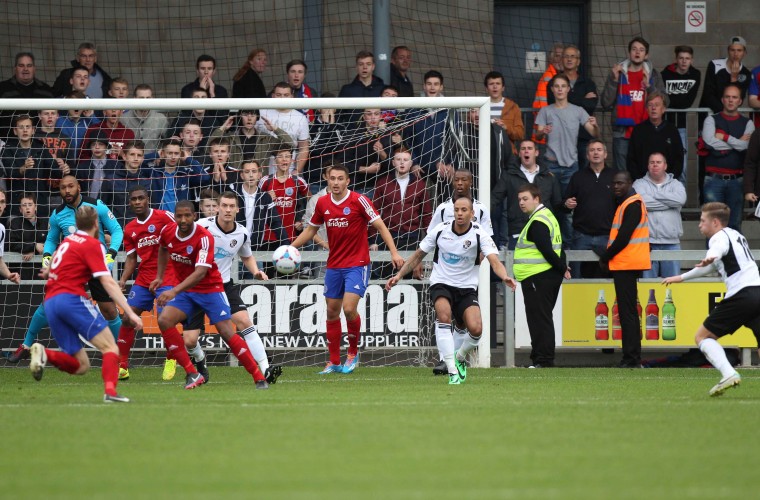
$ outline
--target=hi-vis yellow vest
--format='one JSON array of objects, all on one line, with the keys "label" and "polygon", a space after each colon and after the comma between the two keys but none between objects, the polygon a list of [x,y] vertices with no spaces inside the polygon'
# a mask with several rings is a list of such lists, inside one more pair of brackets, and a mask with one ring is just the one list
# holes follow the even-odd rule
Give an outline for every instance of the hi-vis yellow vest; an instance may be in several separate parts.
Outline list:
[{"label": "hi-vis yellow vest", "polygon": [[626,246],[608,262],[610,271],[623,270],[647,270],[651,268],[648,221],[648,217],[646,207],[642,197],[638,194],[629,197],[618,207],[614,217],[608,243],[608,247],[614,242],[618,235],[622,222],[623,215],[626,208],[632,203],[638,201],[641,203],[641,218],[632,235],[628,245]]},{"label": "hi-vis yellow vest", "polygon": [[532,241],[528,240],[527,235],[529,228],[534,221],[539,221],[545,224],[549,228],[553,251],[560,257],[562,246],[562,238],[560,228],[556,218],[548,208],[542,207],[534,212],[519,236],[515,250],[513,271],[515,278],[519,281],[539,273],[546,271],[552,267]]}]

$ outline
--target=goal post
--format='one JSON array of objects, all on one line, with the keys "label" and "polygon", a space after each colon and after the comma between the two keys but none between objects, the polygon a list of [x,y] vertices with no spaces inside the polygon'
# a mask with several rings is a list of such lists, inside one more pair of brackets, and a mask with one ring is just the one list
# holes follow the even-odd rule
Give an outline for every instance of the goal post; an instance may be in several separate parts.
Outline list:
[{"label": "goal post", "polygon": [[[441,110],[447,110],[447,126],[445,134],[454,133],[455,120],[464,120],[467,113],[462,110],[478,109],[479,124],[490,124],[490,103],[488,97],[391,98],[231,99],[34,99],[0,100],[0,114],[7,116],[16,110],[26,110],[33,117],[41,110],[59,110],[62,117],[69,109],[83,109],[100,111],[114,109],[116,104],[121,110],[156,110],[171,116],[184,110],[201,109],[207,111],[254,110],[349,109],[363,110],[370,109],[406,111],[399,120],[388,126],[388,131],[404,132],[417,121]],[[490,325],[490,276],[488,262],[483,262],[479,274],[479,303],[482,311],[483,333],[474,363],[478,367],[490,367],[490,330],[497,325]],[[477,165],[474,172],[477,182],[477,197],[484,206],[490,209],[490,125],[477,127]],[[13,325],[2,324],[4,332],[12,332],[10,341],[5,335],[0,346],[5,351],[14,349],[21,341],[32,313],[42,299],[41,290],[29,289],[20,296],[31,303],[21,312],[4,311],[4,324],[9,321],[6,316],[15,316]],[[426,334],[429,345],[424,346],[424,355],[411,355],[405,358],[391,359],[388,364],[402,364],[406,358],[418,364],[429,362],[436,351],[433,344],[434,335],[429,329]],[[425,287],[421,293],[418,315],[421,320],[433,310]],[[19,217],[18,204],[11,201],[9,192],[8,207],[3,218],[7,223],[10,217]],[[309,350],[300,346],[293,349],[283,347],[287,353],[284,359],[299,358],[298,350]],[[304,262],[324,257],[325,253],[305,251],[303,258]],[[6,261],[12,263],[11,268],[22,259],[6,249]],[[430,185],[435,186],[437,173],[434,168],[424,180]],[[281,292],[289,295],[312,293],[297,288]],[[377,324],[377,318],[364,318],[364,328],[369,328],[369,324]],[[273,309],[281,297],[272,292],[270,302]],[[390,304],[376,304],[378,298],[374,296],[370,298],[379,309],[386,310]],[[41,285],[38,279],[31,278],[24,281],[25,285]],[[146,344],[143,348],[160,350],[160,343]],[[365,350],[388,349],[382,346],[365,346]],[[271,342],[267,347],[277,353],[280,348]],[[5,177],[9,183],[12,176],[6,164]],[[290,287],[300,281],[292,279],[284,282]],[[383,255],[382,260],[389,261],[388,255],[373,252],[373,256]],[[36,255],[31,262],[39,266],[40,256]],[[316,354],[312,362],[307,360],[306,365],[320,362]],[[410,110],[419,110],[419,117],[412,117]],[[259,256],[268,254],[254,249],[254,253]],[[410,256],[413,250],[408,249],[401,254]],[[385,282],[375,278],[374,285],[380,285]],[[7,294],[12,285],[3,285]],[[321,284],[321,280],[317,279],[309,284]],[[9,128],[9,137],[14,138],[13,130]],[[433,195],[433,208],[438,203]],[[245,280],[244,287],[254,282]],[[413,345],[409,350],[419,348]],[[388,300],[384,294],[382,301]]]}]

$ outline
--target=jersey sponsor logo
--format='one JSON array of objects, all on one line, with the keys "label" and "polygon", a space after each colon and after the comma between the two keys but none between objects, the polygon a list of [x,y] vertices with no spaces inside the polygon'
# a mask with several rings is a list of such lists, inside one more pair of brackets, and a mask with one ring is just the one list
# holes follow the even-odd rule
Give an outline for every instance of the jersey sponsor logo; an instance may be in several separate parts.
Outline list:
[{"label": "jersey sponsor logo", "polygon": [[157,245],[161,242],[160,241],[159,237],[156,235],[152,236],[148,236],[139,240],[138,243],[137,248],[141,248],[149,246]]},{"label": "jersey sponsor logo", "polygon": [[216,248],[214,256],[215,261],[216,260],[221,260],[225,258],[231,257],[235,254],[233,254],[222,248]]},{"label": "jersey sponsor logo", "polygon": [[289,208],[293,207],[294,203],[294,201],[292,198],[278,197],[275,201],[276,206],[285,208]]},{"label": "jersey sponsor logo", "polygon": [[285,192],[286,196],[292,196],[294,193],[294,189],[291,187],[289,187],[285,189]]},{"label": "jersey sponsor logo", "polygon": [[347,219],[343,218],[336,218],[334,219],[329,219],[326,224],[328,228],[329,227],[344,228],[349,226],[349,223]]},{"label": "jersey sponsor logo", "polygon": [[461,256],[454,254],[446,252],[441,252],[440,257],[448,264],[455,265],[457,264],[469,262],[470,258],[466,256]]},{"label": "jersey sponsor logo", "polygon": [[187,265],[193,265],[192,261],[188,258],[180,254],[172,253],[170,255],[171,260],[172,260],[179,263]]},{"label": "jersey sponsor logo", "polygon": [[343,214],[345,215],[349,215],[351,212],[350,208],[349,207],[345,207],[343,210]]},{"label": "jersey sponsor logo", "polygon": [[152,233],[155,232],[156,228],[156,226],[152,224],[148,226],[148,232]]}]

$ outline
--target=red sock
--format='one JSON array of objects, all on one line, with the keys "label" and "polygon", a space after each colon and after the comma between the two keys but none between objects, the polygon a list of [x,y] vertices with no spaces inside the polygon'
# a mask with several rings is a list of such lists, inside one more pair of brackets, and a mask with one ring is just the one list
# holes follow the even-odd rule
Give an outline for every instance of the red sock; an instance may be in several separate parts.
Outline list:
[{"label": "red sock", "polygon": [[74,357],[66,353],[49,349],[45,349],[48,362],[60,370],[74,375],[80,366],[80,362]]},{"label": "red sock", "polygon": [[[174,327],[162,332],[167,353],[168,353],[183,367],[187,374],[197,373],[197,370],[193,364],[185,348],[181,333]],[[167,358],[172,359],[168,354]]]},{"label": "red sock", "polygon": [[347,334],[349,345],[347,351],[348,355],[355,356],[358,352],[358,344],[361,337],[360,329],[361,323],[361,319],[358,313],[355,319],[347,322]]},{"label": "red sock", "polygon": [[330,320],[326,321],[326,334],[328,349],[330,357],[330,362],[335,365],[340,365],[340,343],[342,332],[341,322],[339,318],[338,320]]},{"label": "red sock", "polygon": [[117,344],[119,351],[119,364],[120,368],[128,369],[129,364],[129,359],[131,348],[133,347],[135,339],[135,329],[129,326],[122,325],[119,331]]},{"label": "red sock", "polygon": [[248,372],[252,375],[254,380],[258,382],[265,379],[247,346],[246,342],[239,335],[233,335],[227,342],[232,352],[243,365]]},{"label": "red sock", "polygon": [[102,368],[101,372],[104,383],[105,393],[111,396],[115,396],[117,394],[116,390],[116,386],[118,382],[119,366],[119,357],[116,353],[108,352],[103,354]]}]

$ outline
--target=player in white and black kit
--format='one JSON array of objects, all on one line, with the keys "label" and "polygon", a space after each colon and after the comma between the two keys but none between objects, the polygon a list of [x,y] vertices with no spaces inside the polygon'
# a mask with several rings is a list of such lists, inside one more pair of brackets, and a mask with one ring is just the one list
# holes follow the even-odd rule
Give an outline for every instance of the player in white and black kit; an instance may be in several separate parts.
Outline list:
[{"label": "player in white and black kit", "polygon": [[[516,281],[509,277],[505,268],[498,258],[498,250],[491,237],[483,227],[473,220],[473,202],[469,197],[463,196],[454,201],[454,222],[442,222],[426,235],[416,252],[409,258],[396,275],[388,280],[385,289],[390,289],[420,262],[428,252],[435,250],[430,281],[430,295],[436,311],[435,333],[438,349],[446,365],[450,384],[460,384],[466,380],[466,357],[478,344],[482,331],[482,320],[477,294],[479,267],[482,254],[489,262],[496,275],[512,289],[516,288]],[[457,323],[466,327],[469,332],[459,347],[455,347],[451,326],[452,315]]]},{"label": "player in white and black kit", "polygon": [[[207,229],[213,235],[215,252],[214,259],[221,275],[232,315],[231,319],[238,331],[245,341],[261,371],[269,384],[274,384],[282,372],[282,367],[275,365],[270,366],[263,343],[249,315],[247,308],[240,295],[240,286],[231,280],[231,269],[236,255],[240,256],[241,260],[256,279],[268,280],[267,274],[260,270],[252,253],[249,234],[245,227],[234,221],[239,210],[237,194],[228,190],[220,196],[217,216],[200,219],[197,223]],[[208,372],[205,362],[205,354],[197,341],[204,316],[201,312],[193,317],[183,335],[186,348],[200,372],[208,382]]]},{"label": "player in white and black kit", "polygon": [[[430,225],[427,230],[427,234],[430,234],[436,226],[443,222],[449,222],[454,220],[454,201],[463,196],[472,198],[472,191],[473,175],[469,170],[461,168],[455,171],[453,183],[454,191],[452,197],[437,206],[433,213]],[[472,199],[473,207],[473,218],[489,236],[493,237],[493,231],[491,218],[489,213],[485,206],[476,199]],[[459,347],[468,335],[467,330],[463,328],[463,324],[454,324],[454,336],[455,348]],[[448,368],[441,357],[438,364],[433,369],[434,375],[444,375],[448,373]]]},{"label": "player in white and black kit", "polygon": [[709,391],[710,396],[718,396],[731,387],[738,386],[742,378],[727,359],[724,349],[716,339],[733,333],[742,326],[751,328],[760,346],[760,273],[744,236],[737,231],[727,227],[729,222],[730,210],[728,206],[719,202],[703,204],[699,225],[700,232],[709,239],[707,255],[694,269],[681,275],[664,279],[662,283],[667,285],[701,277],[715,271],[719,273],[726,284],[727,290],[725,296],[710,313],[695,335],[695,341],[709,362],[721,372],[722,380]]}]

